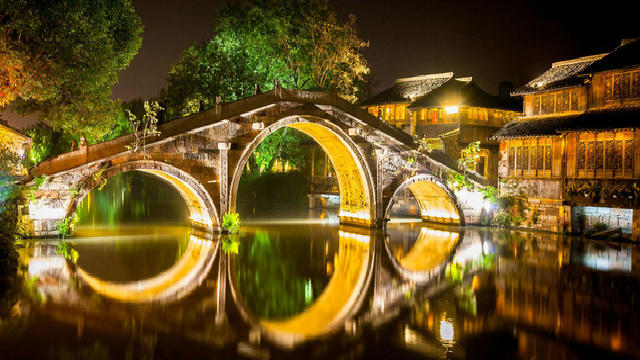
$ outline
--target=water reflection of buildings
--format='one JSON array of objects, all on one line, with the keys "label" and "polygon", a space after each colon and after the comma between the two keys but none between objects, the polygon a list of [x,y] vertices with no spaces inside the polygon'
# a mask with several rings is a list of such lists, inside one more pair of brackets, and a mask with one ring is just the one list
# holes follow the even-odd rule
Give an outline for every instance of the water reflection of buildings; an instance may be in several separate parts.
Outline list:
[{"label": "water reflection of buildings", "polygon": [[[592,243],[584,243],[550,235],[510,236],[495,238],[497,248],[495,263],[472,275],[464,282],[427,301],[413,312],[411,322],[435,335],[444,345],[452,343],[443,337],[443,322],[450,318],[454,326],[446,334],[454,334],[454,353],[464,353],[468,356],[516,356],[522,358],[580,358],[590,348],[603,353],[624,354],[639,357],[640,353],[633,340],[640,338],[640,320],[636,306],[640,285],[634,265],[638,263],[638,252],[630,246],[606,247]],[[475,237],[467,232],[465,242]],[[489,349],[495,340],[499,349]]]}]

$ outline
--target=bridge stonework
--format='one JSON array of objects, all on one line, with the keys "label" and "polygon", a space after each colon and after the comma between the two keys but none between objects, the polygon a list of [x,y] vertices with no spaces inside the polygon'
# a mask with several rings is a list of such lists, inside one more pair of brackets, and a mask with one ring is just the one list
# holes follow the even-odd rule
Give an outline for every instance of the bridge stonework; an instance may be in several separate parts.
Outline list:
[{"label": "bridge stonework", "polygon": [[234,211],[239,181],[249,157],[262,140],[281,127],[288,126],[310,135],[327,153],[336,171],[340,193],[340,223],[370,227],[382,225],[389,214],[390,205],[401,190],[410,189],[418,200],[424,220],[464,225],[481,222],[483,199],[480,193],[472,191],[451,191],[438,175],[450,170],[446,165],[417,151],[409,135],[332,94],[276,88],[272,91],[227,104],[218,104],[214,108],[161,125],[159,137],[147,138],[147,147],[134,153],[126,148],[134,141],[132,134],[106,142],[81,148],[41,163],[30,172],[32,176],[48,176],[29,202],[29,219],[35,236],[56,235],[56,223],[73,214],[85,195],[111,177],[126,171],[143,171],[154,174],[174,185],[187,202],[192,224],[219,231],[222,216],[229,211]]}]

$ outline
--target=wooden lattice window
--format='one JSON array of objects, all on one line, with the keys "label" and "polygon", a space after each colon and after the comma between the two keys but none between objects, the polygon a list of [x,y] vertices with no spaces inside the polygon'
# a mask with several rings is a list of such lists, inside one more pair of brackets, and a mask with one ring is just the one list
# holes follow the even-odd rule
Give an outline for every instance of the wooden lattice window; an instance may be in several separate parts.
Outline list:
[{"label": "wooden lattice window", "polygon": [[586,142],[581,140],[578,144],[577,157],[577,165],[578,169],[586,169]]},{"label": "wooden lattice window", "polygon": [[615,168],[614,144],[614,143],[613,139],[608,141],[604,142],[605,148],[605,165],[607,170],[614,170]]},{"label": "wooden lattice window", "polygon": [[622,170],[623,168],[623,152],[624,154],[623,141],[621,140],[616,140],[615,143],[614,158],[613,163],[615,164],[614,169],[615,170]]},{"label": "wooden lattice window", "polygon": [[576,164],[577,169],[581,171],[596,171],[596,174],[603,174],[597,171],[615,171],[615,176],[626,176],[630,175],[633,164],[633,140],[628,139],[628,134],[617,133],[612,135],[604,133],[599,135],[581,135],[584,137],[597,140],[580,140],[577,145]]},{"label": "wooden lattice window", "polygon": [[633,70],[635,71],[630,71],[613,74],[608,74],[604,76],[604,98],[608,101],[612,101],[626,99],[633,99],[640,98],[640,70]]},{"label": "wooden lattice window", "polygon": [[545,170],[549,170],[551,169],[552,155],[552,146],[550,145],[544,145],[544,162]]},{"label": "wooden lattice window", "polygon": [[516,149],[514,146],[510,146],[512,147],[509,147],[509,167],[510,169],[515,171],[516,167],[515,157]]},{"label": "wooden lattice window", "polygon": [[624,151],[624,170],[627,171],[631,171],[633,167],[633,141],[631,140],[625,140]]}]

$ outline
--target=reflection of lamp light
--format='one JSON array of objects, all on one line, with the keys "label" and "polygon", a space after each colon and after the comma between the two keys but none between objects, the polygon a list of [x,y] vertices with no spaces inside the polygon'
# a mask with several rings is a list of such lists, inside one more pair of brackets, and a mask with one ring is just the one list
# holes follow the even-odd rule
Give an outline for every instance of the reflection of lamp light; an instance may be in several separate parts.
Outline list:
[{"label": "reflection of lamp light", "polygon": [[447,341],[449,342],[453,341],[454,337],[454,328],[452,323],[448,321],[444,320],[441,320],[440,325],[440,336],[443,341]]},{"label": "reflection of lamp light", "polygon": [[458,110],[458,106],[448,106],[446,107],[445,108],[446,114],[450,115],[453,114],[458,114],[459,108]]}]

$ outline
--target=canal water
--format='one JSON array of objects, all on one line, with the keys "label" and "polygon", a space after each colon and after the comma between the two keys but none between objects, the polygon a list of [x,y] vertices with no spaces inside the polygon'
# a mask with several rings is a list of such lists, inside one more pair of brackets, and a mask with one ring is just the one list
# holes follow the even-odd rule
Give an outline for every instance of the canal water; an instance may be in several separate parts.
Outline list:
[{"label": "canal water", "polygon": [[289,358],[526,359],[639,358],[640,247],[543,233],[509,231],[476,227],[455,228],[424,224],[408,218],[390,222],[384,230],[371,231],[337,224],[335,213],[290,209],[273,221],[262,219],[245,221],[240,235],[224,236],[202,233],[186,226],[186,209],[178,194],[153,177],[124,174],[98,192],[92,192],[83,202],[76,234],[62,245],[58,239],[33,239],[22,242],[19,277],[0,286],[0,359],[60,359]]}]

